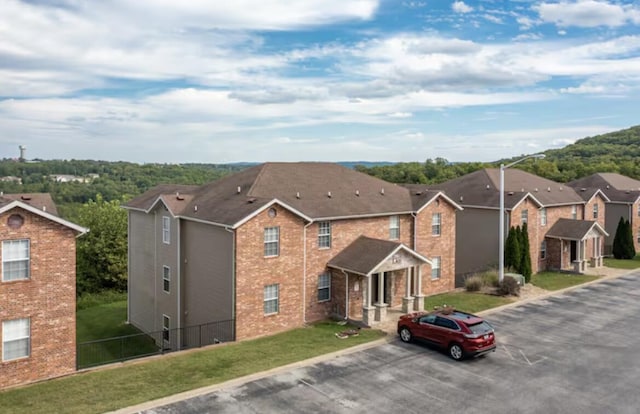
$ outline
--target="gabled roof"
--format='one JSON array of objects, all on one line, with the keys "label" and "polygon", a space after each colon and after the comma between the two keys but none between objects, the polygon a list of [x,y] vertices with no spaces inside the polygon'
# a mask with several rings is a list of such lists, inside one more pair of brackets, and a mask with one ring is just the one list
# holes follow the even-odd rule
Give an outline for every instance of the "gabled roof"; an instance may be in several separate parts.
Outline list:
[{"label": "gabled roof", "polygon": [[[174,215],[229,226],[234,226],[276,201],[290,210],[312,220],[408,213],[413,211],[409,191],[402,187],[333,163],[302,162],[298,163],[266,163],[252,167],[199,187],[187,186],[160,186],[150,190],[126,204],[125,208],[149,211],[160,197]],[[184,203],[174,200],[176,191],[183,195]]]},{"label": "gabled roof", "polygon": [[[75,231],[80,235],[87,233],[89,229],[83,227],[63,219],[56,215],[48,211],[52,210],[57,213],[55,206],[49,194],[47,193],[35,193],[28,196],[26,201],[21,196],[25,194],[12,194],[10,198],[6,195],[0,196],[0,215],[17,207],[57,223],[70,228]],[[46,208],[39,208],[31,204],[24,202],[27,201],[35,201],[33,200],[44,201],[50,201],[51,204]]]},{"label": "gabled roof", "polygon": [[[558,205],[575,204],[584,204],[582,198],[571,188],[559,183],[513,168],[505,169],[505,208],[509,210],[516,207],[528,194],[543,207]],[[476,207],[499,208],[500,191],[500,169],[482,169],[443,183],[434,185],[433,189],[443,190],[450,198],[464,207],[472,206]]]},{"label": "gabled roof", "polygon": [[545,235],[545,237],[569,240],[582,240],[586,238],[592,230],[594,230],[603,235],[608,237],[608,233],[595,221],[577,220],[561,218],[549,229]]},{"label": "gabled roof", "polygon": [[579,193],[584,192],[595,191],[595,189],[599,189],[608,197],[611,202],[632,203],[636,202],[640,196],[640,181],[631,178],[617,173],[598,173],[569,182],[567,185],[573,187]]},{"label": "gabled roof", "polygon": [[456,210],[462,210],[461,206],[449,197],[441,190],[432,190],[427,184],[403,184],[401,185],[409,190],[412,204],[412,208],[414,212],[418,212],[440,197],[453,206]]},{"label": "gabled roof", "polygon": [[371,238],[364,236],[360,236],[353,242],[339,253],[327,263],[328,267],[347,271],[351,273],[368,276],[375,272],[380,266],[400,251],[403,251],[414,257],[418,262],[431,264],[429,260],[399,242]]},{"label": "gabled roof", "polygon": [[4,194],[0,195],[0,207],[4,206],[12,201],[20,201],[20,202],[31,206],[42,211],[44,211],[52,215],[57,216],[58,214],[56,206],[49,193],[18,193],[14,194]]}]

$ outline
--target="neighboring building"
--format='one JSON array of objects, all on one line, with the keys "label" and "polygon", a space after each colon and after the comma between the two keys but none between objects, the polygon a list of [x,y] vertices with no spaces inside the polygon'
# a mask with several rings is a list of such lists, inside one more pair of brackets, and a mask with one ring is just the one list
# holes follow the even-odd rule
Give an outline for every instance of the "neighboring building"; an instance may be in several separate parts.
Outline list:
[{"label": "neighboring building", "polygon": [[22,184],[22,180],[20,177],[12,176],[2,176],[4,177],[0,177],[0,182],[10,182],[20,184]]},{"label": "neighboring building", "polygon": [[72,373],[76,368],[76,237],[88,230],[57,217],[56,208],[49,194],[5,194],[0,197],[0,252],[2,263],[0,282],[0,389]]},{"label": "neighboring building", "polygon": [[606,197],[605,226],[608,236],[605,240],[605,254],[611,254],[613,242],[619,221],[621,217],[630,222],[636,251],[640,251],[640,181],[615,173],[597,173],[571,182],[567,184],[573,188],[587,200],[591,194],[600,190]]},{"label": "neighboring building", "polygon": [[[583,273],[587,266],[602,266],[603,240],[607,234],[604,229],[604,204],[607,198],[600,192],[594,192],[588,203],[570,187],[537,176],[517,169],[505,169],[505,238],[510,228],[527,222],[533,273],[547,270],[568,270]],[[461,286],[467,276],[498,265],[499,227],[500,169],[483,169],[429,188],[443,191],[465,209],[457,214],[456,235],[456,285]]]},{"label": "neighboring building", "polygon": [[186,347],[192,336],[170,334],[176,329],[230,320],[235,324],[232,331],[200,334],[199,341],[239,340],[271,334],[302,326],[306,323],[336,316],[374,325],[384,319],[388,306],[402,306],[405,311],[423,308],[425,295],[452,290],[454,286],[455,216],[460,207],[440,191],[412,191],[332,163],[265,163],[202,186],[163,185],[152,189],[125,205],[129,212],[129,322],[146,332],[164,331],[163,346],[174,348]]},{"label": "neighboring building", "polygon": [[56,174],[48,176],[53,181],[60,183],[68,183],[72,182],[85,183],[89,183],[95,179],[99,178],[99,174],[88,174],[85,176],[80,176],[64,174]]}]

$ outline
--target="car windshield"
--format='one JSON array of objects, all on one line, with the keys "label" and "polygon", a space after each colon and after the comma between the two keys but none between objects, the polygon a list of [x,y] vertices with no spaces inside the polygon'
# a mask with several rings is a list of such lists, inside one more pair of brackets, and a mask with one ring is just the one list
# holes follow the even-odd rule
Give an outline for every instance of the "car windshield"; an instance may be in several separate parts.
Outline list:
[{"label": "car windshield", "polygon": [[468,328],[475,334],[480,334],[485,333],[491,331],[493,329],[491,325],[484,321],[471,325],[468,325]]}]

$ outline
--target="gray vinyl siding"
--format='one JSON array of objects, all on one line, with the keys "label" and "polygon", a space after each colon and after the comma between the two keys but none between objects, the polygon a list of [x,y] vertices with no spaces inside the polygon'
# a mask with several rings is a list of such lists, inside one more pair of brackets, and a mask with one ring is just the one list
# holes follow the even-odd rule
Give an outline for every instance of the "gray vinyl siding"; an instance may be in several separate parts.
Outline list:
[{"label": "gray vinyl siding", "polygon": [[181,277],[182,293],[182,304],[184,311],[184,326],[192,326],[234,319],[234,243],[233,234],[221,227],[190,221],[184,219],[181,223],[181,248],[183,257]]},{"label": "gray vinyl siding", "polygon": [[[473,273],[482,271],[498,264],[498,252],[499,214],[498,210],[467,208],[456,213],[456,287],[462,286],[465,277]],[[505,223],[505,238],[508,231],[508,225]]]},{"label": "gray vinyl siding", "polygon": [[629,219],[629,215],[631,206],[626,204],[621,204],[607,203],[605,206],[605,231],[610,235],[605,238],[605,245],[604,254],[611,254],[613,242],[616,232],[620,217],[622,217],[626,220]]},{"label": "gray vinyl siding", "polygon": [[[170,319],[170,328],[174,329],[182,326],[182,322],[178,319],[180,315],[177,309],[178,303],[177,299],[178,297],[177,278],[178,270],[178,250],[179,246],[178,219],[174,219],[166,209],[163,204],[159,203],[157,208],[151,213],[155,215],[156,238],[156,243],[157,253],[155,263],[155,278],[156,282],[155,286],[156,298],[156,314],[154,331],[161,331],[163,327],[163,315],[167,315]],[[163,266],[170,267],[171,277],[169,294],[163,291]],[[170,244],[164,243],[162,234],[163,230],[163,217],[170,217]],[[171,344],[172,349],[177,344]]]},{"label": "gray vinyl siding", "polygon": [[129,315],[129,322],[143,331],[150,332],[155,329],[155,291],[156,287],[155,272],[155,258],[156,254],[155,243],[155,220],[154,215],[136,211],[129,210],[129,241],[128,245],[129,255],[129,267],[128,271],[129,285],[128,291]]}]

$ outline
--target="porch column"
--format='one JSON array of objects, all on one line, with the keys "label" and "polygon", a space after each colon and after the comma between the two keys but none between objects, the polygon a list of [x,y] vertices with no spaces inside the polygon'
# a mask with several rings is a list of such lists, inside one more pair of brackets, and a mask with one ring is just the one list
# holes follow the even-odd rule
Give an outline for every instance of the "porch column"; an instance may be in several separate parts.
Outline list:
[{"label": "porch column", "polygon": [[375,314],[374,309],[371,304],[372,289],[371,286],[372,285],[371,280],[371,274],[365,278],[366,287],[364,291],[365,301],[364,299],[363,314],[363,323],[368,326],[371,326],[375,324],[374,318]]},{"label": "porch column", "polygon": [[414,299],[411,295],[412,277],[411,273],[410,268],[406,268],[405,271],[406,282],[405,297],[403,298],[403,302],[402,309],[403,313],[409,313],[413,309],[413,305]]},{"label": "porch column", "polygon": [[378,275],[378,299],[375,305],[375,321],[378,322],[384,321],[386,318],[388,303],[387,305],[384,301],[385,272],[379,272]]},{"label": "porch column", "polygon": [[414,310],[419,312],[424,310],[424,299],[425,295],[422,292],[422,280],[421,267],[420,265],[413,268],[417,270],[416,279],[417,279],[416,284],[417,289],[414,298]]}]

